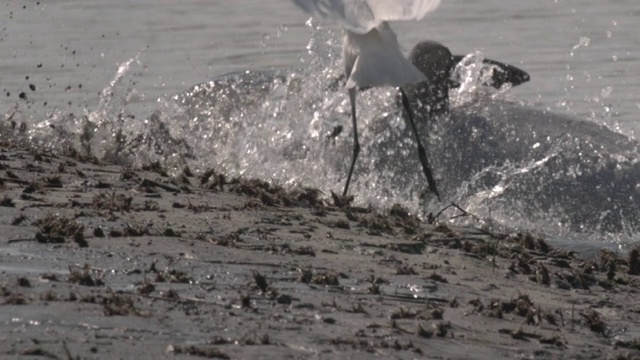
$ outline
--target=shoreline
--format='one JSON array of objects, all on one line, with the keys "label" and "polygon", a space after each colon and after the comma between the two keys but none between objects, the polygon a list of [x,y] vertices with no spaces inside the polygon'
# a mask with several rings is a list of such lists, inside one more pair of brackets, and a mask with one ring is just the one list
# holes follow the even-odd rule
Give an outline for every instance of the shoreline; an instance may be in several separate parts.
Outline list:
[{"label": "shoreline", "polygon": [[172,180],[158,166],[133,169],[5,146],[0,151],[1,218],[0,263],[1,304],[0,355],[8,359],[30,355],[54,358],[148,358],[178,354],[198,358],[298,358],[312,356],[323,358],[469,358],[487,359],[525,357],[537,358],[640,359],[640,266],[637,252],[622,259],[603,249],[595,260],[585,260],[527,234],[491,234],[472,227],[455,227],[424,222],[399,207],[384,210],[352,207],[339,208],[327,203],[318,189],[283,190],[259,180],[229,179],[213,172],[199,178],[187,171]]}]

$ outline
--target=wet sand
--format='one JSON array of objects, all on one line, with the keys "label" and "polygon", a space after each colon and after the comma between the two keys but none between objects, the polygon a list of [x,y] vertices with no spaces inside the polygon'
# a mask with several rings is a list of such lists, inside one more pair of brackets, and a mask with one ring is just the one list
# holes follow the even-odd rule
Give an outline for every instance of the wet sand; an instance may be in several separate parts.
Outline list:
[{"label": "wet sand", "polygon": [[62,156],[23,149],[5,141],[0,150],[0,355],[3,359],[34,358],[73,359],[98,358],[156,358],[165,357],[238,359],[261,358],[385,358],[496,359],[500,358],[573,359],[640,359],[640,263],[636,252],[621,259],[606,251],[588,261],[527,234],[497,234],[471,227],[457,228],[415,217],[399,207],[388,209],[336,207],[328,194],[312,189],[285,190],[258,180],[232,179],[213,172],[198,177],[186,169],[180,177],[172,178],[159,166],[132,169],[76,156]]}]

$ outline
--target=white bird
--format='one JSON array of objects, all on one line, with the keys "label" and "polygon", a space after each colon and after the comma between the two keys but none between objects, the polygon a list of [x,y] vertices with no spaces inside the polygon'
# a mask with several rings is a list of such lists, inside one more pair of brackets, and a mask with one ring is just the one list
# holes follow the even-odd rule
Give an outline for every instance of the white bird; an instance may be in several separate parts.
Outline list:
[{"label": "white bird", "polygon": [[351,103],[354,143],[352,159],[343,194],[347,194],[353,171],[360,148],[356,120],[355,87],[389,86],[400,87],[403,105],[407,113],[408,120],[416,137],[420,160],[431,191],[440,198],[424,149],[420,141],[407,98],[401,87],[410,83],[419,83],[427,80],[423,73],[404,57],[400,50],[396,35],[389,26],[388,21],[405,20],[419,20],[439,6],[441,0],[291,0],[298,6],[313,16],[336,21],[343,27],[345,34],[343,48],[346,84]]}]

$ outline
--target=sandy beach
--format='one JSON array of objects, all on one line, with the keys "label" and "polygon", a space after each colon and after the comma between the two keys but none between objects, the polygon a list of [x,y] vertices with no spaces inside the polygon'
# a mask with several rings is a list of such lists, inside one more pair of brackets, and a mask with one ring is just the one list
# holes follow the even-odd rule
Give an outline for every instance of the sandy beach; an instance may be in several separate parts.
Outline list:
[{"label": "sandy beach", "polygon": [[398,206],[390,209],[336,207],[330,195],[314,189],[286,190],[259,180],[231,179],[213,171],[197,176],[186,169],[180,177],[172,178],[157,164],[136,170],[76,156],[63,156],[27,150],[5,141],[0,152],[1,219],[0,264],[0,358],[9,359],[159,358],[163,357],[236,359],[263,358],[372,358],[495,359],[499,358],[574,359],[640,359],[640,303],[638,295],[640,266],[637,251],[621,259],[604,250],[590,262],[528,234],[496,234],[475,227],[452,228],[440,220],[420,219]]}]

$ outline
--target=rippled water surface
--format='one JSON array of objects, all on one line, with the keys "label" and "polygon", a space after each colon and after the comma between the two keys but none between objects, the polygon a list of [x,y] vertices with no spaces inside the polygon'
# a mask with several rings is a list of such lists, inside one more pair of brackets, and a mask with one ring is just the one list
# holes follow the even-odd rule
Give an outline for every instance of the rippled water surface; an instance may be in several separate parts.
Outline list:
[{"label": "rippled water surface", "polygon": [[[264,177],[281,183],[296,182],[338,191],[343,185],[345,166],[334,161],[350,151],[349,135],[327,146],[324,134],[342,123],[348,130],[348,101],[341,89],[327,90],[341,70],[340,56],[341,32],[334,24],[315,22],[305,25],[308,17],[287,1],[142,0],[20,1],[0,1],[0,113],[6,120],[28,123],[27,136],[45,147],[62,140],[100,156],[126,162],[162,159],[169,166],[188,162],[197,169],[215,166],[229,172]],[[635,0],[600,1],[590,0],[521,2],[444,0],[440,8],[421,22],[392,24],[406,52],[419,40],[432,39],[446,44],[455,54],[481,52],[483,56],[516,65],[530,73],[532,80],[499,97],[521,107],[569,115],[605,126],[626,138],[631,145],[587,152],[603,138],[610,139],[609,132],[592,137],[589,129],[581,132],[581,145],[572,134],[539,153],[534,152],[516,162],[494,164],[443,186],[450,198],[475,210],[480,216],[573,239],[578,234],[599,232],[608,218],[621,219],[606,238],[618,241],[636,237],[637,227],[630,225],[638,200],[635,144],[640,108],[640,4]],[[382,89],[363,94],[359,101],[363,114],[363,142],[380,146],[364,150],[354,189],[361,201],[387,205],[396,201],[417,209],[424,184],[419,173],[410,175],[379,160],[381,154],[402,159],[411,155],[411,143],[395,148],[394,130],[377,129],[377,124],[403,129],[392,89]],[[276,77],[226,80],[212,88],[191,88],[226,73],[248,70],[278,70]],[[446,133],[432,138],[436,170],[455,178],[459,165],[447,167]],[[545,187],[580,189],[584,194],[563,200],[562,206],[548,204]],[[462,101],[454,111],[501,117],[513,116]],[[609,195],[581,203],[574,199],[590,198],[589,189],[614,183],[611,193],[623,193],[621,200]],[[583,174],[597,167],[597,183],[582,182]],[[130,141],[115,146],[114,135],[120,130]],[[94,135],[86,145],[80,139],[88,125]],[[505,135],[499,144],[515,142],[520,134]],[[630,189],[616,192],[617,181]],[[526,115],[529,122],[544,112]],[[519,196],[503,196],[516,188]],[[606,203],[601,209],[587,204]],[[613,165],[611,172],[599,171]],[[406,160],[409,168],[417,163]]]}]

